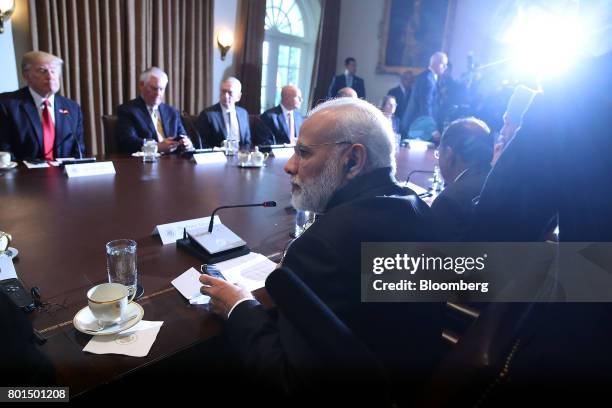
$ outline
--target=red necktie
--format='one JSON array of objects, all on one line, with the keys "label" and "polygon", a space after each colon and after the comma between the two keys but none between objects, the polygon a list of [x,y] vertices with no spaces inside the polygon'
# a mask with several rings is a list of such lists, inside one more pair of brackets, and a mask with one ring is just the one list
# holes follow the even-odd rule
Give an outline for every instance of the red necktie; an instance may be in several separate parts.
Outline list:
[{"label": "red necktie", "polygon": [[54,160],[54,151],[55,131],[54,124],[49,111],[49,101],[44,99],[43,104],[42,117],[43,139],[43,145],[45,160]]}]

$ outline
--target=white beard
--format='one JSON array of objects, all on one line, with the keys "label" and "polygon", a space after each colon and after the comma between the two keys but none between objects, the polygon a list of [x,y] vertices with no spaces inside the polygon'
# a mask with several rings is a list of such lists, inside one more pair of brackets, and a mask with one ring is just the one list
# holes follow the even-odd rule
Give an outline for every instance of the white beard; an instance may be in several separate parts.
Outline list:
[{"label": "white beard", "polygon": [[305,183],[300,181],[297,175],[291,178],[292,185],[297,185],[298,189],[292,189],[292,197],[291,201],[294,208],[303,211],[312,211],[316,213],[322,213],[325,209],[333,193],[339,188],[342,181],[342,176],[340,172],[340,165],[339,161],[333,159],[328,161],[328,163],[318,176]]}]

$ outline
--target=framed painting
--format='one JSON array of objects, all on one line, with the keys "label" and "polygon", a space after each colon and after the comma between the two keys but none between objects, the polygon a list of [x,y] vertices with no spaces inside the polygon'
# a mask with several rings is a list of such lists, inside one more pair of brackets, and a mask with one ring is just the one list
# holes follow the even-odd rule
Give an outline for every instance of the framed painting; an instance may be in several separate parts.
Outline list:
[{"label": "framed painting", "polygon": [[381,23],[381,43],[377,73],[399,74],[408,69],[418,73],[428,66],[430,56],[437,51],[448,52],[455,15],[456,0],[385,0],[383,19]]}]

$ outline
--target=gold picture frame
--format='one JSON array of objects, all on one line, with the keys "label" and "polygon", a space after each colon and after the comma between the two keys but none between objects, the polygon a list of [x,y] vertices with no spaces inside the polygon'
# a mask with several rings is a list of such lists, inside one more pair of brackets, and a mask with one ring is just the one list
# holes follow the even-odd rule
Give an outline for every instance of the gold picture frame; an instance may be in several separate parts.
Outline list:
[{"label": "gold picture frame", "polygon": [[[380,74],[400,74],[409,69],[416,75],[428,66],[428,57],[435,51],[449,52],[456,10],[457,0],[385,0],[383,18],[380,29],[381,46],[379,52],[379,61],[377,65],[376,72]],[[445,20],[440,33],[434,25],[441,26],[441,19]],[[389,41],[391,34],[395,34],[391,42]],[[397,44],[404,45],[401,49]],[[422,41],[424,36],[427,41]],[[407,14],[411,18],[406,18]]]}]

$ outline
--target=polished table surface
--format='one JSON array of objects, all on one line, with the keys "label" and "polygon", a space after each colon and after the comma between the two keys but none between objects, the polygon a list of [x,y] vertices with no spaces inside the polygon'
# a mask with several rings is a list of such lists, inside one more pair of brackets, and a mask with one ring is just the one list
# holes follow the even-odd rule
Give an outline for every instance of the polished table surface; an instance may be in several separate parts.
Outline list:
[{"label": "polished table surface", "polygon": [[[252,251],[277,259],[289,242],[294,223],[294,214],[290,205],[289,177],[282,168],[288,159],[268,158],[266,167],[258,169],[238,168],[233,158],[226,164],[198,165],[182,157],[166,156],[151,164],[134,157],[112,157],[117,174],[69,179],[60,168],[28,169],[21,163],[17,169],[0,173],[1,216],[0,230],[13,234],[13,246],[20,251],[15,263],[18,275],[27,287],[38,286],[46,307],[29,315],[32,323],[48,340],[41,348],[56,366],[58,383],[69,387],[72,397],[126,373],[168,357],[218,334],[222,328],[218,320],[211,317],[204,306],[189,305],[169,282],[191,267],[200,265],[199,261],[171,244],[164,246],[152,232],[155,225],[208,216],[216,206],[276,200],[278,207],[222,210],[219,215],[223,222],[245,240]],[[114,355],[97,355],[81,352],[92,336],[79,333],[72,325],[72,318],[78,310],[86,305],[86,290],[94,285],[107,281],[105,243],[117,238],[131,238],[138,242],[138,278],[146,293],[138,302],[144,307],[146,320],[165,321],[148,356],[142,358]],[[433,150],[419,151],[402,148],[398,152],[397,179],[403,181],[411,170],[433,170]],[[415,174],[410,180],[420,185],[427,185],[428,174]],[[266,302],[266,293],[260,290],[256,295]]]}]

